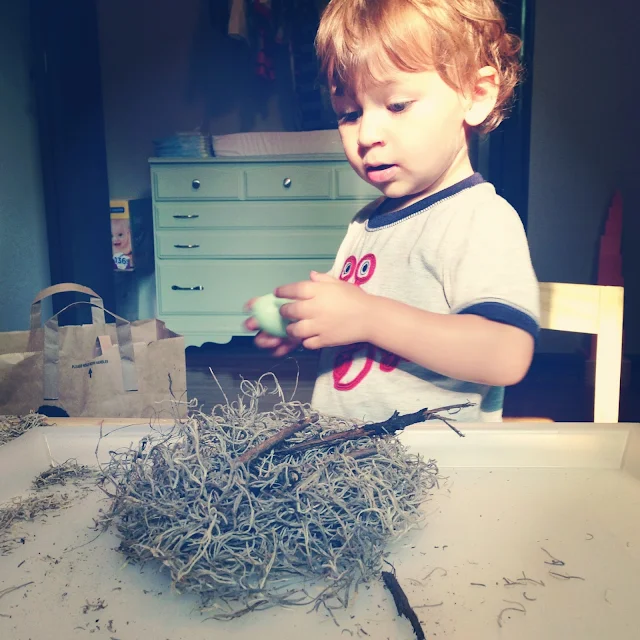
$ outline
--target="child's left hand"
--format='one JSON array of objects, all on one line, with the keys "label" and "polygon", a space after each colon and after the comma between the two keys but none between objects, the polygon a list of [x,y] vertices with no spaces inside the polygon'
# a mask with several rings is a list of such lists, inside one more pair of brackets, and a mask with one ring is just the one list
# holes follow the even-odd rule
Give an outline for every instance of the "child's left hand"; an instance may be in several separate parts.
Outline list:
[{"label": "child's left hand", "polygon": [[372,319],[370,309],[372,297],[356,285],[341,281],[326,274],[311,272],[310,280],[286,285],[277,288],[275,292],[276,296],[296,300],[282,306],[280,311],[283,316],[294,321],[287,327],[287,333],[292,337],[300,339],[305,348],[312,349],[350,344],[367,341],[368,326]]}]

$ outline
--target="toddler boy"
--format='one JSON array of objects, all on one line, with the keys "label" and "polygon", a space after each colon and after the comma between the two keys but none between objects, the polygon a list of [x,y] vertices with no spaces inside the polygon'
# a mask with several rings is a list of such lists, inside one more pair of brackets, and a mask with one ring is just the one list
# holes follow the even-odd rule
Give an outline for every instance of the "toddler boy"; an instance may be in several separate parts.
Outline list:
[{"label": "toddler boy", "polygon": [[[539,293],[524,230],[516,211],[474,170],[469,157],[469,139],[475,132],[487,133],[499,125],[519,76],[519,40],[505,31],[505,22],[494,0],[332,0],[323,13],[315,44],[327,80],[346,156],[356,173],[381,191],[382,196],[359,212],[350,225],[329,274],[311,273],[310,280],[277,287],[276,296],[294,299],[281,307],[281,314],[292,321],[285,339],[258,332],[256,344],[282,356],[301,344],[307,349],[323,349],[312,403],[318,411],[350,419],[384,421],[396,410],[402,413],[467,402],[475,403],[454,416],[461,421],[501,420],[504,387],[521,381],[530,366],[539,325]],[[251,331],[259,328],[252,317],[245,324]]]}]

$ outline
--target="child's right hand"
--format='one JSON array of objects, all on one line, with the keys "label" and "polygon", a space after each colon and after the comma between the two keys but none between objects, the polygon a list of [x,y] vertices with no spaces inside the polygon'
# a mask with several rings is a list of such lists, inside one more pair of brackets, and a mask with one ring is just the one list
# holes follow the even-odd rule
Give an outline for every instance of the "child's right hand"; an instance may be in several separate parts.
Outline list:
[{"label": "child's right hand", "polygon": [[[289,337],[285,338],[277,337],[260,330],[257,321],[252,315],[244,323],[245,328],[250,331],[259,331],[254,339],[256,346],[263,349],[271,350],[273,356],[278,357],[284,356],[295,350],[301,344],[301,340]],[[254,298],[246,303],[245,308],[247,311],[251,311],[252,305],[256,298]]]}]

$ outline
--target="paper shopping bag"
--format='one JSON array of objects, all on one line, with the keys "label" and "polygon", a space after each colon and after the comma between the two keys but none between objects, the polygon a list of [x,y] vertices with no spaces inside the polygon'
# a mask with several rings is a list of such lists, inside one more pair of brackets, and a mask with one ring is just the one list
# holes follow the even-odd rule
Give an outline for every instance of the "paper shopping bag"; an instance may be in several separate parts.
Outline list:
[{"label": "paper shopping bag", "polygon": [[[187,412],[186,371],[184,338],[166,328],[164,323],[156,319],[142,320],[131,323],[104,309],[102,301],[93,290],[70,283],[51,287],[40,292],[32,304],[30,330],[0,333],[0,414],[19,415],[38,410],[44,406],[56,408],[70,416],[141,418],[164,417],[184,417]],[[89,295],[90,301],[73,303],[41,325],[41,303],[46,297],[65,291],[76,291]],[[59,316],[67,309],[76,305],[90,305],[92,310],[92,324],[59,326]],[[105,322],[105,313],[116,322]]]}]

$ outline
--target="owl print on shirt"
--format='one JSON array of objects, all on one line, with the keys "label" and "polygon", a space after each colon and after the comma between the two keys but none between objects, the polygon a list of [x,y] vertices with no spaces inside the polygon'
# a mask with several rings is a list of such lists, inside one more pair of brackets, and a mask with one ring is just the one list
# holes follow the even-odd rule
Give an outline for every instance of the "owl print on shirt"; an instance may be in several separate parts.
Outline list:
[{"label": "owl print on shirt", "polygon": [[[369,343],[360,342],[341,348],[336,354],[333,366],[333,380],[334,388],[339,391],[348,391],[354,389],[365,379],[372,369],[377,364],[382,372],[391,372],[397,368],[401,359],[400,357]],[[339,276],[340,280],[354,284],[359,287],[366,283],[374,276],[376,268],[376,258],[374,254],[368,253],[359,259],[353,255],[349,256],[345,261]]]}]

